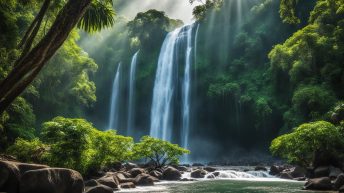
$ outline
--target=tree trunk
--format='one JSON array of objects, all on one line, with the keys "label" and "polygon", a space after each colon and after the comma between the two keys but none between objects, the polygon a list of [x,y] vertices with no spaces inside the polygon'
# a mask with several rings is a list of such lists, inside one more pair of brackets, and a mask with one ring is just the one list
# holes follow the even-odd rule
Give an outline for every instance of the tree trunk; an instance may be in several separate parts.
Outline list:
[{"label": "tree trunk", "polygon": [[84,14],[86,10],[91,4],[91,0],[69,0],[57,16],[52,26],[48,32],[36,46],[28,53],[22,53],[13,69],[9,74],[0,84],[0,114],[2,114],[6,109],[13,101],[16,97],[20,95],[25,89],[32,82],[39,72],[48,61],[62,45],[72,30],[76,25],[80,19]]}]

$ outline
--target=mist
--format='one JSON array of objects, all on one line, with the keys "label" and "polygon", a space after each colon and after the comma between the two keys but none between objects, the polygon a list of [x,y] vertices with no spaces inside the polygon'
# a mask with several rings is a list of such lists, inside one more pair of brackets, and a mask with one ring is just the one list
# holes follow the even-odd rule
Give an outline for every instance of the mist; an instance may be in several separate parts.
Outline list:
[{"label": "mist", "polygon": [[115,8],[117,12],[117,14],[122,15],[128,18],[129,19],[133,19],[136,15],[136,14],[140,12],[144,12],[150,9],[155,9],[161,11],[165,11],[166,13],[170,18],[177,19],[184,21],[184,23],[189,23],[193,20],[192,11],[195,6],[199,5],[199,3],[195,2],[195,3],[191,5],[188,0],[144,0],[146,1],[138,0],[117,0],[115,3]]}]

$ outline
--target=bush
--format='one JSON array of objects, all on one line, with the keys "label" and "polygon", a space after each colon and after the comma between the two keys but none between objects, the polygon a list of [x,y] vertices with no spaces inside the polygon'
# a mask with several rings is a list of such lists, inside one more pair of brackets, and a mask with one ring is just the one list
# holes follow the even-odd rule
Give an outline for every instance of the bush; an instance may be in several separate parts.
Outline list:
[{"label": "bush", "polygon": [[166,141],[165,141],[148,136],[145,136],[141,138],[140,142],[135,144],[133,148],[133,154],[136,159],[147,159],[154,164],[157,168],[165,166],[167,164],[178,164],[179,162],[179,157],[183,155],[184,154],[189,154],[190,152],[184,148],[180,147],[176,144],[172,144]]},{"label": "bush", "polygon": [[16,156],[16,158],[24,162],[28,162],[31,163],[33,162],[38,163],[42,163],[47,151],[47,146],[41,142],[38,138],[36,138],[30,141],[21,138],[17,138],[14,144],[7,149],[7,153],[12,154],[10,155]]},{"label": "bush", "polygon": [[315,163],[317,156],[326,154],[329,157],[333,157],[340,158],[339,150],[344,147],[344,137],[340,129],[332,124],[328,122],[324,121],[315,122],[303,124],[298,127],[291,133],[280,136],[272,141],[270,149],[273,155],[282,157],[292,163],[298,164],[302,166],[309,166]]}]

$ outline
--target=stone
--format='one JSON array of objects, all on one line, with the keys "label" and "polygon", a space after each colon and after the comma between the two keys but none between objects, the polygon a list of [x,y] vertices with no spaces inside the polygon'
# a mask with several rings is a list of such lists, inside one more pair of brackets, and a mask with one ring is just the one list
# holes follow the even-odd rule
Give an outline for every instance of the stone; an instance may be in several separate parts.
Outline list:
[{"label": "stone", "polygon": [[204,167],[203,169],[208,172],[215,172],[216,170],[216,168],[207,166],[208,167]]},{"label": "stone", "polygon": [[179,171],[176,169],[172,167],[167,167],[163,172],[163,179],[166,180],[180,180],[182,175],[181,175],[180,171]]},{"label": "stone", "polygon": [[44,168],[46,169],[33,170],[27,171],[22,177],[20,183],[20,193],[48,193],[46,192],[53,193],[82,193],[84,189],[84,183],[81,174],[76,171],[70,169],[58,168]]},{"label": "stone", "polygon": [[263,166],[256,166],[254,170],[257,171],[267,171],[267,168]]},{"label": "stone", "polygon": [[305,177],[307,172],[305,168],[298,166],[295,167],[290,170],[291,172],[291,176],[294,178]]},{"label": "stone", "polygon": [[113,193],[113,189],[107,186],[103,185],[100,185],[93,187],[87,190],[85,193]]},{"label": "stone", "polygon": [[124,189],[136,188],[135,184],[132,182],[126,182],[128,183],[124,183],[120,184],[120,187]]},{"label": "stone", "polygon": [[314,174],[315,178],[326,177],[328,177],[330,173],[330,167],[326,166],[319,166],[321,167],[317,167],[314,171]]},{"label": "stone", "polygon": [[201,169],[197,169],[191,172],[191,177],[194,178],[204,178],[207,173],[207,171]]},{"label": "stone", "polygon": [[291,176],[290,172],[282,171],[284,172],[281,172],[279,177],[283,179],[293,179],[292,174]]},{"label": "stone", "polygon": [[220,174],[220,172],[213,172],[212,174],[216,177],[218,177]]},{"label": "stone", "polygon": [[125,170],[130,170],[134,168],[138,168],[138,165],[130,162],[125,163],[123,166],[127,169]]},{"label": "stone", "polygon": [[163,175],[162,177],[162,173],[156,170],[154,170],[152,171],[148,174],[156,178],[161,179],[162,179]]},{"label": "stone", "polygon": [[328,177],[323,177],[319,178],[316,178],[308,180],[305,185],[304,189],[309,190],[332,190],[332,188],[331,179]]},{"label": "stone", "polygon": [[147,174],[140,174],[136,176],[135,179],[135,185],[142,186],[152,186],[154,185],[154,181],[158,180],[157,179]]},{"label": "stone", "polygon": [[204,165],[200,163],[193,163],[192,166],[195,167],[203,167]]},{"label": "stone", "polygon": [[146,172],[145,171],[145,170],[141,168],[134,168],[129,171],[129,172],[134,179],[137,175],[138,175]]},{"label": "stone", "polygon": [[338,176],[343,173],[341,169],[331,166],[330,169],[329,177],[332,179],[336,179],[337,177]]},{"label": "stone", "polygon": [[89,180],[84,183],[85,185],[85,187],[93,187],[99,185],[99,184],[96,180],[92,179],[90,180]]},{"label": "stone", "polygon": [[126,182],[127,177],[122,173],[118,172],[114,174],[120,183],[124,182],[125,180]]},{"label": "stone", "polygon": [[118,189],[119,182],[115,180],[113,176],[107,175],[109,176],[105,176],[96,180],[98,183],[109,187],[113,189]]},{"label": "stone", "polygon": [[184,166],[177,166],[176,169],[180,171],[185,172],[189,170],[188,167]]},{"label": "stone", "polygon": [[344,174],[343,173],[339,175],[338,176],[337,178],[334,182],[334,189],[336,190],[340,189],[340,187],[344,186]]},{"label": "stone", "polygon": [[280,174],[283,170],[280,169],[280,166],[276,166],[274,165],[270,167],[270,171],[269,174],[272,175],[276,175]]},{"label": "stone", "polygon": [[20,178],[21,177],[19,169],[15,163],[13,162],[4,161],[0,161],[0,191],[6,192],[9,193],[17,193],[18,191],[19,184]]}]

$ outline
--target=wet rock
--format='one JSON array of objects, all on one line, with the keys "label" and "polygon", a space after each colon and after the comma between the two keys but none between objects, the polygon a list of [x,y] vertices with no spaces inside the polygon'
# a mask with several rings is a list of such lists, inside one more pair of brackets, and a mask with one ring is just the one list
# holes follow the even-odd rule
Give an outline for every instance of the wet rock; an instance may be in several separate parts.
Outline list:
[{"label": "wet rock", "polygon": [[105,176],[96,180],[98,183],[109,187],[115,190],[116,189],[118,189],[119,183],[113,176],[107,175],[109,176]]},{"label": "wet rock", "polygon": [[293,179],[293,177],[290,172],[289,172],[284,171],[280,173],[280,178],[285,179]]},{"label": "wet rock", "polygon": [[92,179],[90,180],[89,180],[84,183],[86,187],[93,187],[99,185],[99,184],[96,180]]},{"label": "wet rock", "polygon": [[213,172],[212,174],[216,177],[218,177],[220,174],[220,172]]},{"label": "wet rock", "polygon": [[305,168],[298,166],[295,167],[291,169],[290,168],[291,174],[291,176],[294,178],[305,177],[307,172]]},{"label": "wet rock", "polygon": [[269,174],[272,175],[279,175],[284,169],[284,167],[280,166],[279,166],[274,165],[270,167],[270,171]]},{"label": "wet rock", "polygon": [[134,168],[138,168],[138,165],[130,162],[128,162],[123,165],[126,170],[130,170]]},{"label": "wet rock", "polygon": [[316,178],[308,180],[308,182],[306,182],[304,189],[309,190],[332,190],[332,188],[331,179],[328,177],[322,177],[320,178]]},{"label": "wet rock", "polygon": [[20,173],[19,169],[14,162],[0,161],[0,191],[3,191],[9,193],[17,193],[20,179]]},{"label": "wet rock", "polygon": [[263,166],[256,166],[254,170],[257,171],[267,171],[267,168]]},{"label": "wet rock", "polygon": [[304,181],[308,179],[305,177],[296,177],[298,178],[293,178],[293,180],[298,181]]},{"label": "wet rock", "polygon": [[159,180],[147,174],[140,174],[135,177],[135,182],[134,180],[135,185],[142,186],[153,186],[155,181],[159,181]]},{"label": "wet rock", "polygon": [[207,171],[201,169],[197,169],[191,172],[191,177],[194,178],[204,178],[207,173]]},{"label": "wet rock", "polygon": [[330,168],[327,166],[319,166],[321,167],[317,167],[314,171],[315,178],[324,177],[328,177],[330,173]]},{"label": "wet rock", "polygon": [[113,189],[107,186],[103,185],[99,185],[88,189],[85,193],[113,193]]},{"label": "wet rock", "polygon": [[127,177],[122,173],[118,172],[114,174],[120,183],[124,182],[125,180],[126,182]]},{"label": "wet rock", "polygon": [[195,167],[203,167],[204,165],[200,163],[193,163],[192,166]]},{"label": "wet rock", "polygon": [[183,178],[179,181],[196,181],[193,179]]},{"label": "wet rock", "polygon": [[203,169],[208,172],[215,172],[216,170],[216,168],[212,167],[207,166],[209,167],[204,167]]},{"label": "wet rock", "polygon": [[119,186],[124,189],[136,188],[135,184],[132,182],[126,182],[128,183],[123,183]]},{"label": "wet rock", "polygon": [[84,184],[82,176],[77,172],[73,170],[60,168],[44,168],[46,169],[33,170],[27,171],[22,177],[20,183],[20,193],[48,193],[46,192],[53,193],[82,193],[84,189]]},{"label": "wet rock", "polygon": [[340,176],[339,174],[337,178],[334,182],[334,189],[336,190],[340,189],[340,187],[344,186],[344,174],[340,174]]},{"label": "wet rock", "polygon": [[163,179],[166,180],[179,180],[181,179],[181,175],[180,171],[179,171],[176,169],[172,167],[168,167],[163,171],[162,175],[163,173]]},{"label": "wet rock", "polygon": [[129,171],[129,172],[134,179],[137,175],[145,173],[145,170],[141,168],[134,168]]},{"label": "wet rock", "polygon": [[180,171],[185,172],[189,170],[189,168],[185,166],[177,166],[176,169]]},{"label": "wet rock", "polygon": [[215,177],[215,175],[211,174],[210,174],[205,177],[208,179],[214,179]]},{"label": "wet rock", "polygon": [[156,178],[161,179],[162,179],[163,176],[161,172],[156,170],[154,170],[152,171],[148,174]]},{"label": "wet rock", "polygon": [[337,177],[338,176],[343,173],[341,169],[334,167],[331,166],[330,169],[329,177],[332,179],[336,179]]}]

